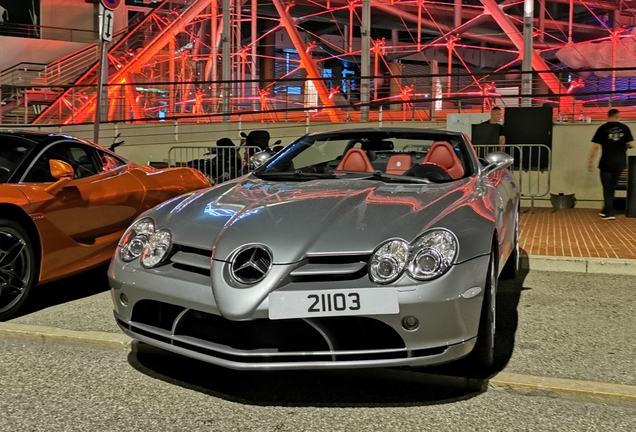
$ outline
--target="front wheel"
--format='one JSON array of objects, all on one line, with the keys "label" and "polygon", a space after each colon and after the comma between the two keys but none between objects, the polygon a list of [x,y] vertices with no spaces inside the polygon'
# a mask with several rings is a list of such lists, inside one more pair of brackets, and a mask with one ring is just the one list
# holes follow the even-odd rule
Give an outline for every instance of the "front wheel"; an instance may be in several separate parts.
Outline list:
[{"label": "front wheel", "polygon": [[497,281],[497,264],[494,251],[491,251],[490,258],[485,286],[476,344],[471,354],[473,362],[476,366],[483,369],[490,370],[494,364],[494,356],[496,325],[496,303]]},{"label": "front wheel", "polygon": [[0,219],[0,321],[4,321],[14,316],[24,304],[32,288],[36,283],[36,259],[29,236],[20,225],[11,220]]}]

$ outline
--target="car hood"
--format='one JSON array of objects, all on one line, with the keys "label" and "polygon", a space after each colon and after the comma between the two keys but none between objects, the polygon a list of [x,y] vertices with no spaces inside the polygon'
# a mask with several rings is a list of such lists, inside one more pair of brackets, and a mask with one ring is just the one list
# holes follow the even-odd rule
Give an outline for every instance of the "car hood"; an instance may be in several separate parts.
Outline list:
[{"label": "car hood", "polygon": [[474,179],[470,178],[443,184],[391,184],[369,180],[321,180],[302,182],[271,182],[250,177],[239,181],[226,183],[204,191],[199,191],[178,200],[172,200],[157,207],[151,215],[155,218],[158,228],[167,227],[172,230],[175,244],[205,249],[215,247],[214,260],[227,261],[236,249],[246,244],[263,244],[272,249],[274,264],[296,263],[309,255],[314,256],[340,254],[368,254],[388,238],[401,238],[410,241],[429,226],[463,225],[449,220],[460,222],[473,213],[468,204],[476,197]]}]

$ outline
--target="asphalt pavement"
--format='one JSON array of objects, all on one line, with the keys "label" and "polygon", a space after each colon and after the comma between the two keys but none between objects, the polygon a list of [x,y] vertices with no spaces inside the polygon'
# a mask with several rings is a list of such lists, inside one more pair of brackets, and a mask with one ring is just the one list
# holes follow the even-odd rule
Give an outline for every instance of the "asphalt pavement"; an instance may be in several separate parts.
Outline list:
[{"label": "asphalt pavement", "polygon": [[[496,371],[492,376],[472,375],[461,363],[417,370],[385,370],[378,373],[392,376],[394,380],[446,386],[450,388],[503,390],[524,394],[555,395],[573,398],[636,402],[636,307],[633,299],[636,292],[636,278],[630,275],[524,270],[516,281],[501,281],[498,296]],[[35,290],[28,307],[22,315],[6,323],[0,323],[0,340],[10,340],[49,345],[76,345],[104,350],[130,352],[148,350],[143,346],[139,347],[119,330],[113,318],[111,300],[104,267],[90,272],[40,287]],[[377,376],[378,371],[365,370],[356,372],[359,376]]]},{"label": "asphalt pavement", "polygon": [[0,376],[3,382],[0,397],[0,430],[41,432],[72,431],[150,431],[256,431],[260,432],[337,431],[365,432],[370,431],[560,431],[633,432],[636,428],[636,410],[632,404],[612,404],[557,398],[546,395],[530,397],[513,392],[497,391],[472,391],[397,379],[380,371],[373,377],[357,371],[238,372],[224,369],[181,357],[165,358],[75,346],[37,344],[26,341],[0,338]]}]

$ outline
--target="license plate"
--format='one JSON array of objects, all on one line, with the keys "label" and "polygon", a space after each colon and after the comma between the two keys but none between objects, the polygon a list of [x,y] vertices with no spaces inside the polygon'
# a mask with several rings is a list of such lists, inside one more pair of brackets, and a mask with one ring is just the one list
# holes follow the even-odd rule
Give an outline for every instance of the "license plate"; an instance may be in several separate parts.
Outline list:
[{"label": "license plate", "polygon": [[269,319],[305,318],[333,316],[371,315],[388,314],[396,314],[400,311],[396,291],[391,288],[375,288],[373,289],[350,289],[315,291],[277,291],[269,294]]}]

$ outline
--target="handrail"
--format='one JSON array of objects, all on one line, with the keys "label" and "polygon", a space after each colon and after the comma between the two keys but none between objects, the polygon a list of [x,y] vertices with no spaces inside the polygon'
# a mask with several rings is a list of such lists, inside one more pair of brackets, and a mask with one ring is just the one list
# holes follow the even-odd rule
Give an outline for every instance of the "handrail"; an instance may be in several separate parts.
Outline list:
[{"label": "handrail", "polygon": [[77,77],[93,65],[98,61],[99,53],[97,44],[92,44],[82,50],[76,52],[71,56],[67,56],[46,66],[44,70],[33,83],[33,85],[48,86],[57,86],[70,84],[75,81]]}]

